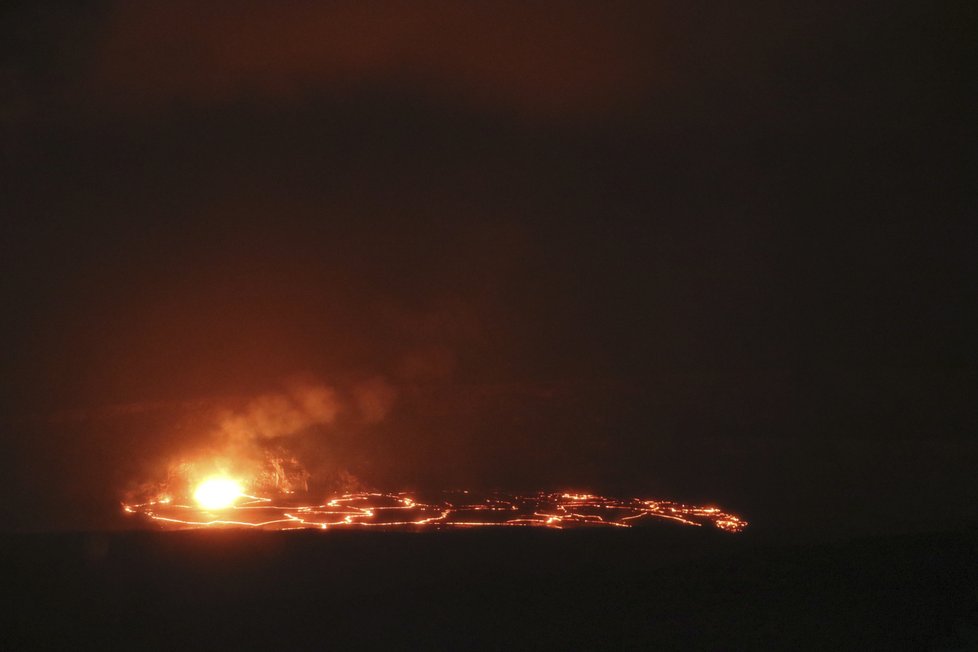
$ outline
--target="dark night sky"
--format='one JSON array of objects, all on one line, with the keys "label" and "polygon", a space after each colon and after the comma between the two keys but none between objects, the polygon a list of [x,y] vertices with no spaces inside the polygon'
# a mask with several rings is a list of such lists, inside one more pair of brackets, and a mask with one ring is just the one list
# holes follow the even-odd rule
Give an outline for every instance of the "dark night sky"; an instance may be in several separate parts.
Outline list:
[{"label": "dark night sky", "polygon": [[[114,527],[121,492],[204,438],[215,410],[242,405],[298,379],[335,387],[343,408],[336,422],[302,435],[301,455],[378,487],[572,487],[716,502],[787,532],[904,529],[975,519],[978,502],[975,379],[975,119],[966,109],[976,12],[968,3],[750,2],[728,6],[683,2],[306,3],[246,2],[24,3],[7,4],[0,17],[0,298],[1,515],[7,528]],[[380,418],[364,417],[361,389],[381,386],[391,400]]]}]

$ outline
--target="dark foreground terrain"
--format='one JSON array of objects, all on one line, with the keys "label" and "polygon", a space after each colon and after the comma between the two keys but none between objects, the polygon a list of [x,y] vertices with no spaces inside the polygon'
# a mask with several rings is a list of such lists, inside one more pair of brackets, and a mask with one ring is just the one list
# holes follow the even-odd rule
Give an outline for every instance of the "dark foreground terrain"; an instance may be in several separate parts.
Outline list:
[{"label": "dark foreground terrain", "polygon": [[782,544],[691,528],[654,527],[624,531],[477,531],[412,533],[215,531],[4,535],[2,542],[2,606],[0,649],[460,649],[903,650],[978,650],[978,531],[876,538],[812,545]]}]

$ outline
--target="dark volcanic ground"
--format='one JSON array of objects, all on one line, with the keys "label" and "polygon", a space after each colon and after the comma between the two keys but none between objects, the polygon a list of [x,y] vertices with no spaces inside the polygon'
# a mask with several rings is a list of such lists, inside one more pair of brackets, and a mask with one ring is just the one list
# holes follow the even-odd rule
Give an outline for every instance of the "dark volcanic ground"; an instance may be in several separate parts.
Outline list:
[{"label": "dark volcanic ground", "polygon": [[4,601],[0,649],[437,649],[916,650],[978,650],[978,529],[804,545],[771,542],[749,532],[741,535],[664,526],[620,531],[475,531],[414,533],[205,531],[3,535],[1,552]]}]

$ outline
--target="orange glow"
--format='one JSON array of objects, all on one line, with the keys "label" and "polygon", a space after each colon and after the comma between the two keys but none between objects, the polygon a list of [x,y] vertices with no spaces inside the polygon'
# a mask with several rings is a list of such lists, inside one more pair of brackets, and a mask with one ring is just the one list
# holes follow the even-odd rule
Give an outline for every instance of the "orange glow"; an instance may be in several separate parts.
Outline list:
[{"label": "orange glow", "polygon": [[[587,493],[540,493],[526,496],[500,493],[477,494],[468,491],[444,492],[435,500],[422,500],[421,496],[404,493],[350,493],[329,497],[319,504],[302,503],[289,494],[276,499],[245,495],[240,484],[228,478],[218,477],[206,480],[193,492],[198,506],[183,504],[161,497],[140,504],[123,504],[123,511],[171,528],[242,527],[265,529],[450,529],[482,527],[542,527],[556,529],[583,527],[632,527],[642,522],[665,520],[687,526],[710,526],[726,532],[738,533],[748,526],[747,521],[713,506],[699,507],[664,500],[607,498]],[[210,512],[219,509],[225,512],[219,519]]]},{"label": "orange glow", "polygon": [[[211,477],[199,484],[194,493],[194,498],[201,508],[209,510],[223,510],[231,507],[237,499],[243,496],[243,489],[240,483],[230,478],[224,477]],[[161,500],[160,503],[165,504],[169,502]]]}]

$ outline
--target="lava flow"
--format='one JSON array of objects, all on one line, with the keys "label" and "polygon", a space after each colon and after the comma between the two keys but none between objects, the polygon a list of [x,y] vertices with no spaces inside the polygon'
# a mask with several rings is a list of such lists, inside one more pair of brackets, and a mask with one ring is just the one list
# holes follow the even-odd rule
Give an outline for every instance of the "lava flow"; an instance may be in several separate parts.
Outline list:
[{"label": "lava flow", "polygon": [[493,527],[542,527],[560,529],[579,527],[628,527],[656,520],[665,520],[689,526],[711,526],[727,532],[739,533],[748,525],[745,520],[714,507],[698,507],[668,501],[633,498],[620,500],[589,494],[567,493],[541,493],[525,496],[500,493],[477,494],[468,491],[444,492],[435,499],[422,500],[418,495],[406,493],[347,493],[329,498],[320,504],[306,504],[286,498],[280,500],[245,494],[235,482],[224,479],[211,479],[199,486],[195,493],[197,505],[175,502],[167,495],[144,503],[122,505],[125,513],[141,516],[167,528],[244,527],[275,530],[296,529],[396,529],[403,530]]}]

